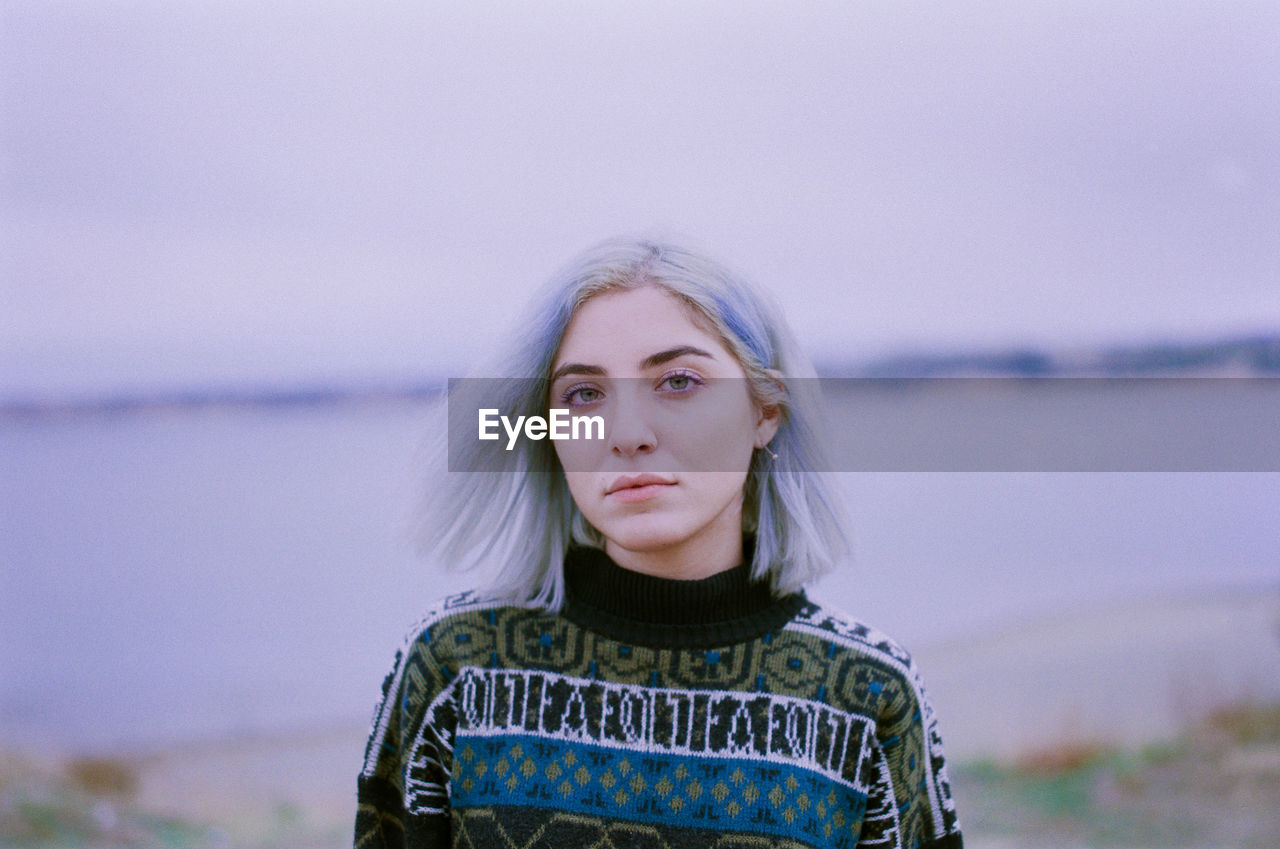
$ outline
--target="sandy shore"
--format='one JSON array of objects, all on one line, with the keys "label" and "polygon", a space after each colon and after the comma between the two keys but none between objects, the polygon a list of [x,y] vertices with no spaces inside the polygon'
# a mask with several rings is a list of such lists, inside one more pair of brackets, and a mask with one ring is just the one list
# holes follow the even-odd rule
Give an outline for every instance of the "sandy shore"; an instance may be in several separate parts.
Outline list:
[{"label": "sandy shore", "polygon": [[1173,738],[1217,710],[1235,705],[1280,703],[1280,585],[1252,590],[1153,598],[1140,604],[1118,604],[1056,614],[944,645],[919,647],[913,650],[938,713],[948,755],[959,760],[990,758],[1008,763],[1042,747],[1065,743],[1136,747]]}]

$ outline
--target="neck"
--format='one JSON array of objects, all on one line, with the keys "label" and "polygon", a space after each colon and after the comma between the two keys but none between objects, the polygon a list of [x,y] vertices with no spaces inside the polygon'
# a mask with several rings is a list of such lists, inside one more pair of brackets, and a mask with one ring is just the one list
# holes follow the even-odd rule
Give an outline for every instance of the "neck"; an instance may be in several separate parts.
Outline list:
[{"label": "neck", "polygon": [[566,595],[565,616],[582,627],[623,643],[670,649],[706,649],[751,640],[784,626],[807,602],[802,592],[775,598],[767,581],[751,582],[749,562],[755,553],[755,537],[750,535],[740,541],[745,563],[700,580],[673,580],[640,573],[617,564],[599,548],[573,546],[567,552],[564,567]]},{"label": "neck", "polygon": [[727,511],[698,533],[678,544],[659,548],[642,550],[628,549],[611,540],[606,540],[605,553],[618,565],[626,569],[648,575],[676,580],[696,580],[706,578],[743,564],[743,554],[740,505],[738,511]]}]

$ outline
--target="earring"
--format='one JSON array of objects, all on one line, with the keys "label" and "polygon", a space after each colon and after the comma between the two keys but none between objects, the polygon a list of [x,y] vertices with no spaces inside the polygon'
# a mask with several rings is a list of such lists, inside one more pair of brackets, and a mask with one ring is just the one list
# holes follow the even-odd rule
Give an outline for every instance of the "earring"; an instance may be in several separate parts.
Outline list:
[{"label": "earring", "polygon": [[760,446],[769,456],[771,461],[776,461],[779,455],[772,451],[767,445]]}]

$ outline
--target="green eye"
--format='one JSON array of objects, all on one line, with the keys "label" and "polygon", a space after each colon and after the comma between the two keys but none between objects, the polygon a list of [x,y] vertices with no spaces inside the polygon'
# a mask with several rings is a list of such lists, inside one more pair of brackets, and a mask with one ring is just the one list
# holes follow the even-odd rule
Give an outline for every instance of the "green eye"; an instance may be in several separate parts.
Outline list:
[{"label": "green eye", "polygon": [[589,386],[575,386],[565,391],[561,396],[561,402],[571,407],[588,405],[601,400],[602,394],[597,388]]},{"label": "green eye", "polygon": [[675,394],[684,394],[692,391],[704,382],[692,373],[681,371],[664,376],[659,385],[664,386],[671,392]]}]

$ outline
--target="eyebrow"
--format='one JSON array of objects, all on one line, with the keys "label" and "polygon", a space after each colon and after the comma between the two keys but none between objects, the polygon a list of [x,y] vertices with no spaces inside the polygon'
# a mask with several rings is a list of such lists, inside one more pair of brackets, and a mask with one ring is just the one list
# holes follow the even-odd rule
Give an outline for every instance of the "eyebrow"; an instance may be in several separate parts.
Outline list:
[{"label": "eyebrow", "polygon": [[[714,355],[702,349],[689,345],[682,345],[650,355],[640,362],[640,369],[645,370],[653,368],[685,355],[693,355],[715,360]],[[607,373],[601,366],[578,363],[566,363],[555,370],[550,378],[550,382],[554,382],[567,375],[573,374],[602,376]]]}]

